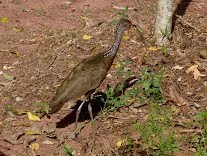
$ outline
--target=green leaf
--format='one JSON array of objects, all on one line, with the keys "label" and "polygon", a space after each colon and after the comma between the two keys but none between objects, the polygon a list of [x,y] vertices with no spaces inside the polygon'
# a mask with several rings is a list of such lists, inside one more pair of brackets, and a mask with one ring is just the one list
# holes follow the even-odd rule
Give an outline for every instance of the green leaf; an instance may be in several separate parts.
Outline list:
[{"label": "green leaf", "polygon": [[150,87],[151,83],[149,81],[145,81],[144,83],[143,81],[143,86],[145,91],[148,91]]},{"label": "green leaf", "polygon": [[64,144],[64,150],[67,156],[74,156],[72,154],[74,150],[73,149],[70,145],[66,144]]}]

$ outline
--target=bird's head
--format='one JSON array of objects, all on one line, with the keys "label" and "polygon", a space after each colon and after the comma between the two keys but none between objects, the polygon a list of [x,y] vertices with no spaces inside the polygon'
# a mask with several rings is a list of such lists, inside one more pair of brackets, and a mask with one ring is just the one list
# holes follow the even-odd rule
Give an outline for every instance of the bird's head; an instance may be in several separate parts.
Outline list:
[{"label": "bird's head", "polygon": [[136,36],[137,38],[141,38],[142,40],[142,35],[138,28],[137,27],[137,26],[132,24],[129,20],[125,19],[121,19],[118,23],[116,29],[115,34],[118,35],[122,34],[124,31],[127,31],[127,34],[130,36]]},{"label": "bird's head", "polygon": [[115,33],[117,34],[122,33],[127,30],[127,32],[129,32],[131,34],[137,35],[137,31],[138,31],[135,25],[134,25],[127,19],[121,19],[118,23],[116,28],[116,32]]},{"label": "bird's head", "polygon": [[133,25],[129,20],[125,19],[122,19],[118,22],[117,26],[117,30],[122,31],[124,31],[129,29],[134,26]]}]

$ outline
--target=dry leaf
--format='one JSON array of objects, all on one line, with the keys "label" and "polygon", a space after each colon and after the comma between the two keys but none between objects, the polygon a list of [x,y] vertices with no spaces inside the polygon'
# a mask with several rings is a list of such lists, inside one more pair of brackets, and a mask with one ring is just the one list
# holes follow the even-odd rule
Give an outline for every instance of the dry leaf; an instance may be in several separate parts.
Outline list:
[{"label": "dry leaf", "polygon": [[40,121],[40,118],[33,113],[31,112],[27,112],[27,113],[29,120],[34,121]]},{"label": "dry leaf", "polygon": [[179,106],[183,106],[187,104],[188,106],[189,104],[189,102],[178,94],[176,90],[171,86],[170,86],[169,90],[169,94],[172,101],[174,102]]},{"label": "dry leaf", "polygon": [[83,35],[83,39],[86,40],[88,40],[92,38],[92,36],[88,35]]},{"label": "dry leaf", "polygon": [[114,66],[116,67],[114,68],[118,68],[122,65],[118,62],[117,63],[116,62]]},{"label": "dry leaf", "polygon": [[200,71],[198,69],[198,65],[193,65],[191,66],[185,71],[188,75],[191,71],[192,73],[193,71],[194,79],[197,80],[201,77],[207,76],[205,75],[200,73]]},{"label": "dry leaf", "polygon": [[171,68],[175,70],[180,70],[184,68],[185,67],[182,67],[178,65],[175,66]]},{"label": "dry leaf", "polygon": [[148,50],[151,51],[156,51],[161,49],[157,47],[156,47],[149,47]]},{"label": "dry leaf", "polygon": [[15,79],[15,77],[7,74],[3,73],[4,78],[11,81]]},{"label": "dry leaf", "polygon": [[26,131],[25,134],[32,135],[37,135],[41,134],[42,130],[42,126],[43,127],[41,124],[37,123],[35,124],[33,124],[31,128],[30,126]]},{"label": "dry leaf", "polygon": [[80,18],[86,21],[87,21],[91,20],[85,16],[80,16]]},{"label": "dry leaf", "polygon": [[23,29],[24,28],[18,27],[13,27],[13,31],[16,32],[21,32]]},{"label": "dry leaf", "polygon": [[126,41],[130,39],[129,38],[128,36],[124,36],[123,35],[122,40]]},{"label": "dry leaf", "polygon": [[34,151],[38,151],[40,147],[38,143],[32,143],[30,146],[30,148]]},{"label": "dry leaf", "polygon": [[119,148],[125,145],[126,145],[127,141],[127,139],[123,139],[121,140],[116,143],[116,147]]},{"label": "dry leaf", "polygon": [[2,17],[1,19],[1,23],[8,23],[9,22],[9,18],[5,17]]}]

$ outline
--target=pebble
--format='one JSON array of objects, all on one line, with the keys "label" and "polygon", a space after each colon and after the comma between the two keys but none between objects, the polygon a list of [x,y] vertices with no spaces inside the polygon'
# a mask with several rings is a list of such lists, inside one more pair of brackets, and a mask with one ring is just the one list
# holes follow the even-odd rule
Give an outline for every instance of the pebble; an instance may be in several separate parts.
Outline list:
[{"label": "pebble", "polygon": [[199,52],[201,58],[206,59],[207,59],[207,49],[205,48],[206,49],[201,49]]},{"label": "pebble", "polygon": [[20,97],[16,97],[15,101],[18,102],[22,101],[24,99]]}]

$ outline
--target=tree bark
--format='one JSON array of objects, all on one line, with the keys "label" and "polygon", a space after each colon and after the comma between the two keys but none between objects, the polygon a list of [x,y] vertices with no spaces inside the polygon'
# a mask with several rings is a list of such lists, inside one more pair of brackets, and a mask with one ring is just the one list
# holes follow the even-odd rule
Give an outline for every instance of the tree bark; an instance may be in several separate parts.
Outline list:
[{"label": "tree bark", "polygon": [[169,37],[171,36],[172,22],[172,17],[173,13],[172,6],[173,0],[159,0],[158,4],[158,8],[156,20],[155,29],[155,43],[159,46],[167,46],[169,43]]}]

